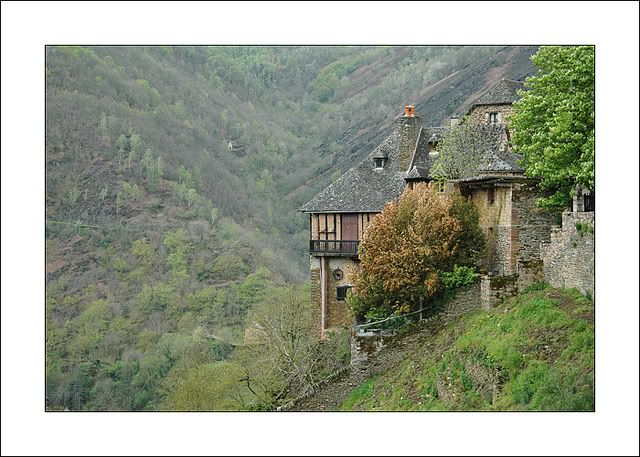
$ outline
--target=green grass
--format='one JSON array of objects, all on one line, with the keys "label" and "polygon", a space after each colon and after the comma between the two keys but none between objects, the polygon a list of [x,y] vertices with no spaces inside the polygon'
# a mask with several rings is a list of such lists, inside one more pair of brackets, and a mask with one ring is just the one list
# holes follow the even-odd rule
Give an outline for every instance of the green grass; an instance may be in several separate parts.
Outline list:
[{"label": "green grass", "polygon": [[566,290],[537,286],[490,312],[475,312],[444,328],[432,340],[424,342],[400,361],[398,366],[358,386],[341,405],[342,410],[451,410],[594,411],[594,346],[593,303],[575,290]]}]

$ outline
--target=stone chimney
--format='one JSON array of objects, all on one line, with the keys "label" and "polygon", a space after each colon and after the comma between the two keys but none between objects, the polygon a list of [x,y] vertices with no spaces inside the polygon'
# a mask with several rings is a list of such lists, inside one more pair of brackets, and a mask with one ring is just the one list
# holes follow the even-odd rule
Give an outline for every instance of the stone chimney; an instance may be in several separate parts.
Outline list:
[{"label": "stone chimney", "polygon": [[459,119],[457,116],[452,116],[450,119],[450,126],[453,127],[459,125],[460,120]]},{"label": "stone chimney", "polygon": [[415,114],[415,105],[407,105],[404,109],[404,115],[399,118],[399,167],[401,171],[407,171],[414,153],[422,124],[421,121],[421,117]]}]

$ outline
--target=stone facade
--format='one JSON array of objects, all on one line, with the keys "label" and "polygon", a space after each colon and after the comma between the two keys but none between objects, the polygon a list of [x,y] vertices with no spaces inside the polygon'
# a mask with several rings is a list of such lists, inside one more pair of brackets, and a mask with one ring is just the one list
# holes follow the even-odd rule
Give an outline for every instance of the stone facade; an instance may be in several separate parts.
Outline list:
[{"label": "stone facade", "polygon": [[[537,201],[542,195],[534,182],[514,184],[512,192],[512,224],[514,232],[512,236],[514,257],[511,264],[517,267],[522,264],[540,259],[540,244],[549,241],[551,236],[551,227],[556,224],[560,216],[560,211],[543,209],[537,206]],[[516,268],[514,272],[518,273],[518,269]]]},{"label": "stone facade", "polygon": [[401,117],[399,121],[400,125],[399,146],[399,166],[401,170],[407,170],[411,161],[418,139],[422,125],[420,116],[413,115],[409,116],[406,115]]},{"label": "stone facade", "polygon": [[486,242],[486,252],[482,266],[485,270],[501,274],[510,274],[512,269],[511,254],[511,190],[510,186],[496,188],[492,186],[470,190],[470,198],[478,210],[479,214],[479,224],[484,233]]},{"label": "stone facade", "polygon": [[595,279],[595,252],[594,248],[595,236],[595,212],[563,212],[562,217],[562,227],[555,227],[551,234],[550,241],[541,245],[541,256],[544,263],[544,280],[555,287],[575,288],[587,295],[594,297]]},{"label": "stone facade", "polygon": [[486,251],[482,268],[492,273],[500,275],[510,275],[519,273],[520,266],[540,258],[540,243],[549,241],[552,227],[558,216],[557,212],[541,209],[536,206],[536,201],[541,195],[532,182],[519,182],[487,184],[486,186],[467,189],[467,194],[478,209],[480,218],[479,223],[485,235],[486,243]]},{"label": "stone facade", "polygon": [[498,113],[497,123],[504,124],[508,124],[508,116],[512,113],[513,109],[511,104],[490,104],[488,105],[478,105],[473,108],[468,115],[470,120],[475,123],[485,124],[489,124],[489,113]]},{"label": "stone facade", "polygon": [[[337,287],[352,285],[353,277],[358,268],[358,260],[345,257],[332,257],[310,256],[311,299],[313,304],[314,318],[318,323],[323,336],[325,330],[337,328],[346,325],[351,325],[353,321],[350,310],[346,302],[337,299]],[[326,305],[323,307],[322,286],[322,261],[326,266]],[[338,279],[334,273],[339,269],[342,273],[342,278]]]}]

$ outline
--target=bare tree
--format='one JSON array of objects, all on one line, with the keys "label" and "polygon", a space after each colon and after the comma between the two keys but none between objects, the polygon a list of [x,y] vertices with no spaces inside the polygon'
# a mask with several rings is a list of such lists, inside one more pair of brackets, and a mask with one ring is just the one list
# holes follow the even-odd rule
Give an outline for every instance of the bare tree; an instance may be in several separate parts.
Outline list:
[{"label": "bare tree", "polygon": [[303,393],[315,383],[316,368],[321,358],[315,334],[309,300],[301,290],[290,287],[283,291],[279,288],[280,296],[274,294],[254,309],[248,319],[247,341],[241,359],[246,371],[244,381],[249,389],[264,403],[273,405],[279,403],[290,395]]},{"label": "bare tree", "polygon": [[432,169],[432,175],[438,179],[459,179],[472,176],[479,172],[491,157],[503,153],[506,145],[505,140],[505,127],[501,125],[486,125],[474,123],[466,119],[446,132],[437,149],[438,155]]}]

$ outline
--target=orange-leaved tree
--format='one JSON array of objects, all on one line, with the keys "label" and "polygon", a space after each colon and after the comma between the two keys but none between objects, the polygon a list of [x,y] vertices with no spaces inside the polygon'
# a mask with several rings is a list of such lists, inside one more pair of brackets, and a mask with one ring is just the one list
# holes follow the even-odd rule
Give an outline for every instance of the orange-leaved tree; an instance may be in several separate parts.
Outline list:
[{"label": "orange-leaved tree", "polygon": [[426,305],[444,289],[451,288],[451,284],[461,284],[474,276],[473,269],[478,266],[484,247],[484,238],[478,223],[478,214],[474,205],[458,194],[439,193],[425,184],[420,184],[411,189],[406,189],[398,201],[387,204],[382,212],[374,219],[363,237],[360,255],[360,270],[354,277],[354,293],[348,300],[356,317],[378,318],[394,314],[404,314]]}]

